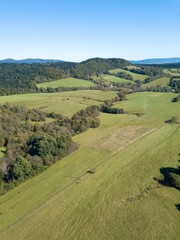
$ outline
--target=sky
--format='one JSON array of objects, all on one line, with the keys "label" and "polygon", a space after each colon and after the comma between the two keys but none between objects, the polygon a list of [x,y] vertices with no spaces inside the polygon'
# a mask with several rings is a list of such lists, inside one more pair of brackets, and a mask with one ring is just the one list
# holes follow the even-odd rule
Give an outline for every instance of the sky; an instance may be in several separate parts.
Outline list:
[{"label": "sky", "polygon": [[124,58],[130,60],[153,58],[180,57],[180,0],[0,0],[0,59],[10,58],[19,59],[30,58],[59,59],[69,61],[80,61],[94,57],[102,57],[107,58],[111,57]]}]

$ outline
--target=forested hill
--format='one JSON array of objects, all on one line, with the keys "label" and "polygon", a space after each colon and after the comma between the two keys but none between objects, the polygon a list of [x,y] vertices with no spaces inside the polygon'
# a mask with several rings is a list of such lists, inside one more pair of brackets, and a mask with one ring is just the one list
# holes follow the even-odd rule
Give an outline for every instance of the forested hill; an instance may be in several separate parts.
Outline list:
[{"label": "forested hill", "polygon": [[39,64],[8,64],[6,63],[0,64],[0,95],[15,94],[21,93],[34,92],[39,91],[36,85],[37,83],[71,77],[87,79],[95,74],[100,74],[106,71],[111,69],[124,67],[130,65],[130,63],[124,59],[114,58],[105,59],[99,58],[93,58],[80,63],[64,62],[49,63]]}]

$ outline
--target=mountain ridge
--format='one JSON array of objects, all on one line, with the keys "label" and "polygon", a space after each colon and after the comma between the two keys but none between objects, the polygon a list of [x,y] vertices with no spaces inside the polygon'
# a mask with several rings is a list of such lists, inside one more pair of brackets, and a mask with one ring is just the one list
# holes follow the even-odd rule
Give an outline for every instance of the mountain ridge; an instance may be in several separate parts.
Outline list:
[{"label": "mountain ridge", "polygon": [[0,63],[11,63],[20,64],[24,63],[26,64],[41,63],[39,64],[43,63],[47,63],[60,62],[64,62],[66,61],[55,59],[49,59],[33,58],[29,58],[17,60],[12,58],[6,58],[8,59],[4,59],[0,60]]},{"label": "mountain ridge", "polygon": [[129,60],[129,62],[131,62],[133,64],[161,64],[176,63],[180,63],[180,57],[176,57],[172,58],[152,58],[148,59],[136,60]]}]

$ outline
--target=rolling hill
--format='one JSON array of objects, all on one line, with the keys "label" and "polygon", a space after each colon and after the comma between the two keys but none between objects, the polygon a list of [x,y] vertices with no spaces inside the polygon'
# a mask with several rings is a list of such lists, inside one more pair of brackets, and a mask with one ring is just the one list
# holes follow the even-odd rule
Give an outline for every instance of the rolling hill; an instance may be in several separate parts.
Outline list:
[{"label": "rolling hill", "polygon": [[[50,239],[95,240],[137,239],[149,240],[153,239],[162,240],[178,240],[180,235],[178,205],[180,201],[178,190],[160,184],[157,180],[162,177],[161,173],[163,169],[169,169],[177,166],[180,149],[180,126],[176,124],[168,124],[164,122],[179,113],[180,102],[172,103],[172,98],[177,94],[169,93],[149,93],[137,93],[128,95],[127,100],[123,102],[117,102],[115,106],[126,110],[129,114],[107,114],[101,113],[100,118],[101,124],[99,128],[89,130],[74,137],[73,140],[81,146],[78,150],[52,166],[38,176],[26,181],[4,195],[0,197],[0,238],[5,240],[17,239],[26,240]],[[10,100],[14,102],[17,96],[1,97],[1,102]],[[95,99],[107,99],[103,92],[99,92]],[[66,97],[71,97],[73,93],[66,92]],[[133,113],[138,112],[143,114],[139,117]],[[91,173],[90,169],[94,169],[94,173]],[[41,95],[37,96],[36,102]]]}]

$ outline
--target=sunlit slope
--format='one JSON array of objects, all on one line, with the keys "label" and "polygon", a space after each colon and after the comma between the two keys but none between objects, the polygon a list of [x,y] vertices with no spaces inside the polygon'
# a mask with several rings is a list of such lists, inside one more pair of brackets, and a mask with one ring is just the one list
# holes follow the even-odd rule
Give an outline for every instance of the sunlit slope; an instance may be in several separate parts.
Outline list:
[{"label": "sunlit slope", "polygon": [[174,77],[180,77],[180,69],[164,69],[163,72],[170,75]]},{"label": "sunlit slope", "polygon": [[163,86],[161,87],[165,86],[169,86],[168,85],[170,81],[170,78],[164,77],[160,78],[159,78],[143,85],[142,84],[142,89],[143,89],[154,86]]},{"label": "sunlit slope", "polygon": [[127,98],[128,100],[114,105],[118,108],[124,108],[126,111],[134,113],[140,113],[145,114],[139,120],[139,124],[141,124],[149,126],[158,127],[164,125],[166,120],[168,120],[173,116],[180,115],[180,102],[174,103],[171,102],[174,97],[178,95],[177,94],[171,93],[167,93],[147,92],[143,92],[141,93],[137,93],[128,95]]},{"label": "sunlit slope", "polygon": [[130,74],[135,82],[137,80],[144,81],[144,79],[148,78],[148,75],[146,75],[134,73],[133,72],[122,69],[118,68],[120,69],[116,69],[110,70],[110,73],[117,74],[119,72],[123,72],[127,74]]},{"label": "sunlit slope", "polygon": [[41,88],[39,87],[45,88],[45,89],[49,87],[51,88],[66,87],[64,88],[73,87],[71,88],[76,87],[91,87],[96,85],[92,82],[86,80],[71,78],[65,78],[67,79],[62,79],[54,81],[39,83],[41,84],[37,84],[37,87]]},{"label": "sunlit slope", "polygon": [[[128,114],[120,115],[100,114],[101,126],[96,129],[90,129],[86,132],[77,136],[73,139],[80,144],[80,149],[64,159],[58,162],[40,175],[24,183],[0,198],[0,238],[4,240],[19,239],[23,240],[50,239],[97,240],[135,239],[139,240],[162,239],[173,240],[179,239],[180,232],[179,225],[179,213],[176,206],[180,202],[179,191],[160,185],[153,179],[160,177],[160,167],[175,167],[177,163],[180,143],[180,125],[164,124],[164,120],[180,113],[179,103],[170,103],[174,94],[164,93],[137,93],[128,96],[128,100],[118,105],[129,111],[139,111],[145,114],[140,117]],[[92,167],[97,171],[93,175],[85,172]]]},{"label": "sunlit slope", "polygon": [[77,91],[72,91],[56,93],[42,93],[26,94],[7,96],[0,97],[0,104],[6,103],[7,102],[13,104],[22,105],[24,104],[28,106],[26,107],[33,108],[39,108],[43,111],[51,112],[53,111],[59,113],[60,113],[65,116],[70,116],[82,109],[83,109],[91,105],[97,105],[102,104],[103,101],[106,100],[114,98],[116,96],[116,92],[106,91],[108,92],[96,90],[79,90]]}]

